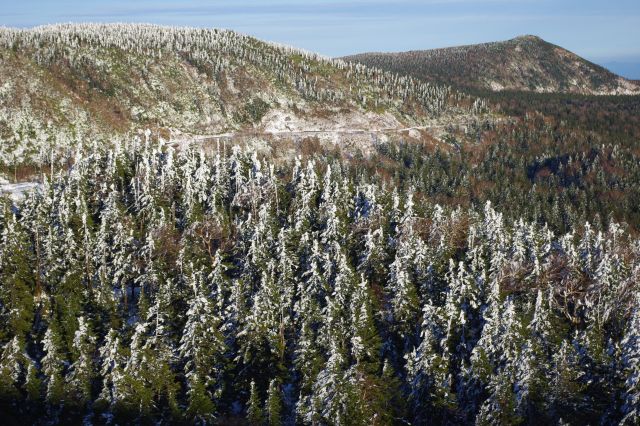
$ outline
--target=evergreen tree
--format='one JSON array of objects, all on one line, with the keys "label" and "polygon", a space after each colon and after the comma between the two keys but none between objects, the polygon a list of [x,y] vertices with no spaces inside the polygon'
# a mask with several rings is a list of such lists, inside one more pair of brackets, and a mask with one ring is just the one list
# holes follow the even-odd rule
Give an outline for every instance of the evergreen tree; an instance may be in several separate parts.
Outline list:
[{"label": "evergreen tree", "polygon": [[396,328],[401,337],[406,340],[412,336],[417,322],[417,315],[419,311],[419,301],[416,287],[412,280],[410,272],[410,266],[414,255],[411,245],[414,237],[412,232],[409,232],[405,239],[401,240],[396,255],[394,262],[390,265],[390,270],[387,290],[390,295],[390,302],[393,319]]},{"label": "evergreen tree", "polygon": [[481,407],[476,419],[476,425],[483,425],[506,424],[510,425],[522,423],[522,419],[516,414],[516,396],[513,391],[512,384],[509,376],[506,371],[502,371],[492,376],[488,388],[490,396]]},{"label": "evergreen tree", "polygon": [[99,348],[99,354],[101,362],[100,375],[102,378],[102,388],[99,396],[96,402],[97,406],[104,410],[114,408],[117,412],[117,406],[123,397],[123,382],[124,378],[122,349],[120,343],[120,338],[116,330],[110,329],[105,337],[103,345]]},{"label": "evergreen tree", "polygon": [[33,295],[34,279],[32,265],[33,259],[27,235],[15,216],[8,220],[1,236],[0,263],[0,281],[2,285],[0,289],[0,318],[2,318],[2,326],[0,330],[0,337],[6,338],[17,335],[24,336],[31,328],[34,315],[34,300]]},{"label": "evergreen tree", "polygon": [[125,375],[123,404],[129,407],[136,407],[142,418],[154,415],[153,409],[157,406],[170,418],[179,418],[181,414],[177,399],[178,386],[172,366],[175,358],[175,350],[170,335],[171,331],[169,317],[173,295],[172,281],[168,280],[162,282],[153,304],[149,310],[146,321],[142,322],[137,325],[131,341],[131,354],[124,369]]},{"label": "evergreen tree", "polygon": [[323,422],[339,425],[350,424],[355,412],[355,405],[353,387],[347,377],[345,367],[346,359],[343,348],[341,348],[338,336],[331,341],[329,356],[324,368],[319,374],[312,390],[312,394],[308,408],[304,415],[303,422],[311,423],[318,419]]},{"label": "evergreen tree", "polygon": [[264,422],[264,415],[259,396],[256,387],[255,381],[252,380],[250,386],[250,397],[248,402],[247,415],[247,420],[250,425],[255,426],[262,425]]},{"label": "evergreen tree", "polygon": [[26,391],[27,401],[32,404],[31,407],[37,407],[41,403],[42,393],[42,382],[37,366],[33,360],[29,360],[30,362],[28,363],[24,387],[25,393]]},{"label": "evergreen tree", "polygon": [[553,357],[553,367],[550,384],[550,391],[547,397],[547,404],[549,412],[553,417],[566,419],[573,418],[580,418],[588,405],[584,393],[585,385],[582,381],[584,374],[579,368],[576,351],[572,344],[564,339]]},{"label": "evergreen tree", "polygon": [[93,381],[96,375],[94,362],[95,350],[95,338],[90,330],[89,325],[83,316],[78,319],[78,329],[75,334],[74,340],[75,360],[70,366],[66,379],[66,391],[69,396],[67,399],[69,404],[82,406],[86,405],[93,401],[92,396]]},{"label": "evergreen tree", "polygon": [[357,366],[362,368],[364,372],[373,373],[378,372],[379,366],[379,359],[381,344],[381,340],[375,324],[373,314],[372,299],[367,281],[361,275],[361,280],[352,297],[351,306],[351,332],[349,333],[351,337],[351,350]]},{"label": "evergreen tree", "polygon": [[430,418],[436,419],[440,414],[446,414],[448,410],[453,410],[456,403],[450,371],[450,354],[447,347],[440,347],[444,337],[442,327],[445,320],[441,315],[439,309],[428,302],[423,309],[423,318],[420,345],[404,357],[408,360],[406,366],[410,390],[409,398],[413,406],[415,420]]},{"label": "evergreen tree", "polygon": [[44,376],[46,388],[45,399],[50,406],[55,407],[62,402],[64,394],[64,389],[63,366],[64,360],[60,352],[60,338],[57,332],[55,324],[50,324],[46,332],[42,343],[45,354],[41,361],[42,367],[42,372]]},{"label": "evergreen tree", "polygon": [[17,400],[20,395],[20,387],[24,374],[25,365],[23,351],[19,338],[16,336],[4,346],[0,360],[0,399],[7,401]]},{"label": "evergreen tree", "polygon": [[[498,357],[494,360],[493,370],[487,388],[489,396],[481,406],[476,423],[481,424],[516,424],[522,421],[518,414],[518,397],[525,397],[523,386],[526,382],[519,382],[520,386],[514,384],[517,380],[518,363],[520,359],[522,347],[524,343],[524,331],[522,323],[514,305],[513,299],[508,298],[503,309],[500,340],[500,346],[502,350]],[[516,390],[519,386],[521,392],[517,394]]]},{"label": "evergreen tree", "polygon": [[215,406],[213,402],[222,392],[222,377],[224,373],[224,356],[226,349],[223,337],[219,329],[221,321],[215,314],[210,299],[206,297],[203,287],[201,273],[194,273],[191,278],[191,282],[193,293],[187,313],[187,321],[184,328],[179,349],[179,356],[186,361],[184,369],[188,382],[189,388],[188,392],[189,400],[187,415],[200,421],[208,421],[212,419],[215,412]]},{"label": "evergreen tree", "polygon": [[269,426],[278,426],[282,425],[282,398],[281,393],[280,386],[277,379],[273,379],[269,385],[268,391],[267,404],[268,422]]},{"label": "evergreen tree", "polygon": [[640,306],[640,294],[636,298],[636,304],[628,324],[625,336],[622,342],[622,357],[625,369],[626,379],[624,393],[624,404],[622,408],[624,416],[622,424],[635,424],[640,418]]}]

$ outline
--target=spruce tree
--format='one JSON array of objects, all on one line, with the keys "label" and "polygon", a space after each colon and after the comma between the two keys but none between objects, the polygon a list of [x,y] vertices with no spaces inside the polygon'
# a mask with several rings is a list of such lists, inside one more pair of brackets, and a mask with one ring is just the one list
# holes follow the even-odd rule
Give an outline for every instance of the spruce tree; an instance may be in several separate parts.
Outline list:
[{"label": "spruce tree", "polygon": [[16,401],[20,395],[20,389],[26,367],[23,352],[23,348],[19,338],[16,336],[5,344],[2,350],[2,354],[0,360],[0,398],[3,401]]},{"label": "spruce tree", "polygon": [[24,229],[15,216],[7,220],[7,225],[1,234],[0,265],[0,315],[2,322],[0,329],[0,337],[6,339],[10,336],[18,335],[23,336],[31,329],[34,313],[33,287],[35,279],[33,275],[33,258],[28,237]]},{"label": "spruce tree", "polygon": [[278,426],[282,425],[282,397],[281,393],[280,386],[277,379],[272,379],[269,385],[266,407],[267,405],[268,422],[269,426]]},{"label": "spruce tree", "polygon": [[423,317],[420,346],[404,356],[407,360],[406,366],[410,392],[409,396],[416,419],[439,418],[455,408],[456,403],[450,369],[451,355],[447,346],[441,347],[441,342],[445,342],[442,327],[446,319],[442,317],[441,310],[429,302],[423,307]]},{"label": "spruce tree", "polygon": [[261,426],[264,422],[264,415],[261,402],[257,390],[255,381],[252,380],[250,386],[250,395],[248,403],[247,412],[247,420],[250,425],[255,426]]},{"label": "spruce tree", "polygon": [[110,329],[104,339],[104,342],[99,349],[100,365],[100,375],[102,379],[102,388],[96,402],[98,408],[105,411],[111,408],[117,411],[117,407],[123,396],[124,377],[123,366],[123,356],[118,331],[114,329]]},{"label": "spruce tree", "polygon": [[75,360],[70,366],[66,379],[66,391],[69,396],[67,399],[71,405],[85,406],[93,401],[92,396],[93,381],[96,375],[96,369],[94,364],[95,350],[95,338],[89,327],[87,320],[83,317],[78,317],[78,329],[75,334],[74,338]]},{"label": "spruce tree", "polygon": [[45,334],[42,342],[44,354],[45,354],[41,361],[42,367],[42,371],[46,388],[45,396],[45,400],[50,406],[55,408],[62,402],[64,395],[64,387],[63,366],[64,360],[60,352],[60,338],[56,329],[56,324],[50,324]]},{"label": "spruce tree", "polygon": [[179,355],[185,362],[184,371],[187,378],[189,388],[188,392],[189,400],[187,415],[194,419],[205,421],[212,420],[215,413],[215,406],[213,401],[219,397],[222,391],[222,379],[224,374],[226,345],[219,329],[221,321],[214,313],[214,308],[204,289],[202,273],[193,273],[190,280],[193,292],[187,313],[187,321],[184,327],[179,349]]},{"label": "spruce tree", "polygon": [[623,393],[624,403],[622,409],[624,416],[622,424],[633,424],[640,419],[640,293],[636,297],[636,304],[633,310],[632,315],[628,323],[625,335],[622,341],[622,360],[625,368],[624,373],[626,377],[625,386]]}]

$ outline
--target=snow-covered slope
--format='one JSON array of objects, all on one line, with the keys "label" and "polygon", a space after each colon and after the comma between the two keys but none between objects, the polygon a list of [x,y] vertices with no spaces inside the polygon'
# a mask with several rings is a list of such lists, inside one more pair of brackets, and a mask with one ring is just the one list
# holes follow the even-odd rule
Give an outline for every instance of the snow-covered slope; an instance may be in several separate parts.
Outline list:
[{"label": "snow-covered slope", "polygon": [[230,31],[178,28],[128,24],[69,24],[26,29],[0,29],[0,137],[3,141],[0,155],[4,165],[29,155],[33,162],[48,161],[51,146],[63,147],[98,138],[102,135],[124,134],[143,128],[151,128],[156,134],[168,139],[174,134],[204,134],[253,130],[283,130],[288,125],[326,130],[353,125],[366,128],[394,125],[405,126],[423,124],[443,115],[463,115],[478,108],[473,99],[458,94],[446,87],[423,83],[413,79],[265,42]]}]

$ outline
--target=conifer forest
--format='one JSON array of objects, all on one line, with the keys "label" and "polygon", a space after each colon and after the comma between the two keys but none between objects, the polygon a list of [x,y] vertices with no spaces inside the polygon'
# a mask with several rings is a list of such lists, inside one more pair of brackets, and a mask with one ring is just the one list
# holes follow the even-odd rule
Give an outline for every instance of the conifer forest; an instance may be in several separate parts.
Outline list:
[{"label": "conifer forest", "polygon": [[464,92],[358,64],[335,60],[223,31],[118,24],[53,26],[29,30],[0,29],[0,283],[0,424],[390,425],[638,425],[640,418],[640,97],[512,92]]}]

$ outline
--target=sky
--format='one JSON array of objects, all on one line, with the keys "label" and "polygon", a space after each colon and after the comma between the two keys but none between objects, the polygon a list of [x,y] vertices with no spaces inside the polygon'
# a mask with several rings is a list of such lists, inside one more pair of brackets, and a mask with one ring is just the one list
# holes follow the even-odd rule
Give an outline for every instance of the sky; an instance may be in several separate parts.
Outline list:
[{"label": "sky", "polygon": [[191,0],[0,0],[0,26],[24,27],[63,22],[140,22],[170,25],[231,29],[263,39],[297,47],[334,57],[370,51],[406,51],[510,39],[518,35],[533,34],[632,78],[640,78],[640,0],[341,0],[219,0],[215,1]]}]

